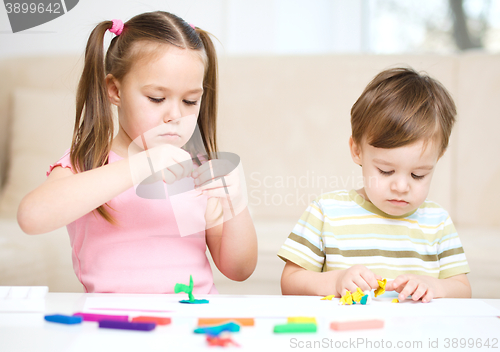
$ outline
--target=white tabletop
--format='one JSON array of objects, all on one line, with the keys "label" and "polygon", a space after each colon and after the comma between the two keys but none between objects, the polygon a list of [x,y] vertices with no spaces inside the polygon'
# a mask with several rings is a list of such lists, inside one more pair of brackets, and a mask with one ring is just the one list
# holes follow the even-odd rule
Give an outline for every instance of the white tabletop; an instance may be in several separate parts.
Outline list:
[{"label": "white tabletop", "polygon": [[[204,295],[195,297],[209,299],[211,303],[203,305],[186,305],[178,302],[187,295],[145,295],[50,293],[46,295],[44,312],[0,312],[0,351],[48,351],[52,352],[67,351],[182,351],[219,350],[208,346],[203,335],[193,333],[199,317],[255,317],[255,327],[242,327],[241,331],[232,335],[233,340],[242,346],[236,350],[258,351],[263,350],[313,350],[348,351],[382,350],[447,351],[500,351],[500,300],[456,299],[437,299],[425,304],[419,302],[391,303],[391,298],[376,298],[371,305],[339,306],[338,300],[322,301],[320,297],[302,296],[256,296]],[[72,314],[80,311],[104,314],[151,315],[172,317],[172,324],[158,327],[150,332],[99,329],[97,323],[89,322],[72,326],[45,322],[44,314]],[[297,334],[273,334],[273,325],[286,323],[286,318],[291,316],[303,316],[316,317],[318,324],[318,332]],[[358,320],[374,318],[385,320],[385,326],[381,329],[338,332],[330,329],[330,322],[349,319]]]}]

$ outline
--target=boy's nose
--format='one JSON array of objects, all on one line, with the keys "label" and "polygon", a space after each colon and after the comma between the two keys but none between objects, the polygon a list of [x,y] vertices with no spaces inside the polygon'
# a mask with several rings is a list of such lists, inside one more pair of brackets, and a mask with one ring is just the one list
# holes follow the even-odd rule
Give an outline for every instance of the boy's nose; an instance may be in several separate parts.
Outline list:
[{"label": "boy's nose", "polygon": [[409,183],[406,177],[398,177],[398,178],[394,180],[391,184],[391,189],[396,192],[401,193],[405,193],[409,191]]}]

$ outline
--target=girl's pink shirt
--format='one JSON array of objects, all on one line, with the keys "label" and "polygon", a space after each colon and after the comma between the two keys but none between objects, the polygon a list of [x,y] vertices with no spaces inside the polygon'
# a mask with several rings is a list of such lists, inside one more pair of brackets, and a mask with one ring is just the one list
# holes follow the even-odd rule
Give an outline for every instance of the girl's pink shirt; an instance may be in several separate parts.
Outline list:
[{"label": "girl's pink shirt", "polygon": [[[214,286],[211,267],[206,255],[205,222],[205,214],[208,198],[195,190],[162,199],[147,199],[137,196],[135,189],[132,187],[107,203],[109,212],[116,220],[118,225],[112,225],[94,211],[67,225],[71,245],[74,271],[87,292],[140,293],[174,293],[175,283],[189,284],[189,276],[193,276],[195,294],[218,293]],[[68,150],[58,162],[50,166],[47,176],[58,166],[72,169]],[[186,223],[192,234],[186,235],[186,230],[181,236],[177,222],[185,228]],[[109,153],[109,163],[123,159],[113,152]],[[167,195],[167,186],[161,181],[161,186]],[[184,180],[193,183],[191,178]]]}]

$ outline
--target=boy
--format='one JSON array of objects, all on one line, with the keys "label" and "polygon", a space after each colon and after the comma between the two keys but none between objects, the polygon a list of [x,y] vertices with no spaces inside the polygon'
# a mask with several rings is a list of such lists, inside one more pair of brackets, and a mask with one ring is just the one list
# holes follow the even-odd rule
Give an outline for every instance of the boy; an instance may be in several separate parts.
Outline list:
[{"label": "boy", "polygon": [[405,67],[382,71],[368,85],[351,110],[352,135],[349,140],[351,155],[354,162],[362,166],[364,187],[358,190],[329,192],[318,197],[306,210],[277,254],[286,261],[281,280],[282,294],[343,296],[346,291],[355,292],[358,286],[364,291],[378,288],[381,278],[394,279],[386,284],[385,290],[398,292],[400,302],[411,295],[414,301],[429,302],[432,298],[447,297],[471,297],[471,289],[466,274],[470,271],[459,239],[448,213],[437,204],[426,200],[436,163],[446,150],[456,113],[455,104],[445,88],[435,80]]}]

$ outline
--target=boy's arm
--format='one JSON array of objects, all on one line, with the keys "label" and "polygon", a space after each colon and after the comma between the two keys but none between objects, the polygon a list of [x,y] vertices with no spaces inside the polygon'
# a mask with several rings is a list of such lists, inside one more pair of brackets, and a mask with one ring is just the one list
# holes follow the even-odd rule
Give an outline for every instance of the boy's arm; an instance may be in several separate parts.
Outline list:
[{"label": "boy's arm", "polygon": [[439,279],[427,276],[419,275],[409,275],[401,275],[392,281],[387,283],[385,290],[390,291],[394,290],[400,293],[398,299],[402,301],[411,295],[413,300],[416,301],[421,299],[424,302],[428,302],[434,298],[471,298],[471,288],[468,280],[466,274],[461,274],[444,279]]},{"label": "boy's arm", "polygon": [[353,266],[348,269],[323,272],[314,272],[303,268],[290,261],[287,261],[282,274],[281,283],[282,294],[287,295],[315,295],[322,296],[333,295],[340,297],[345,294],[346,289],[354,293],[359,286],[362,290],[370,290],[379,286],[377,280],[382,278],[361,265],[357,265]]}]

